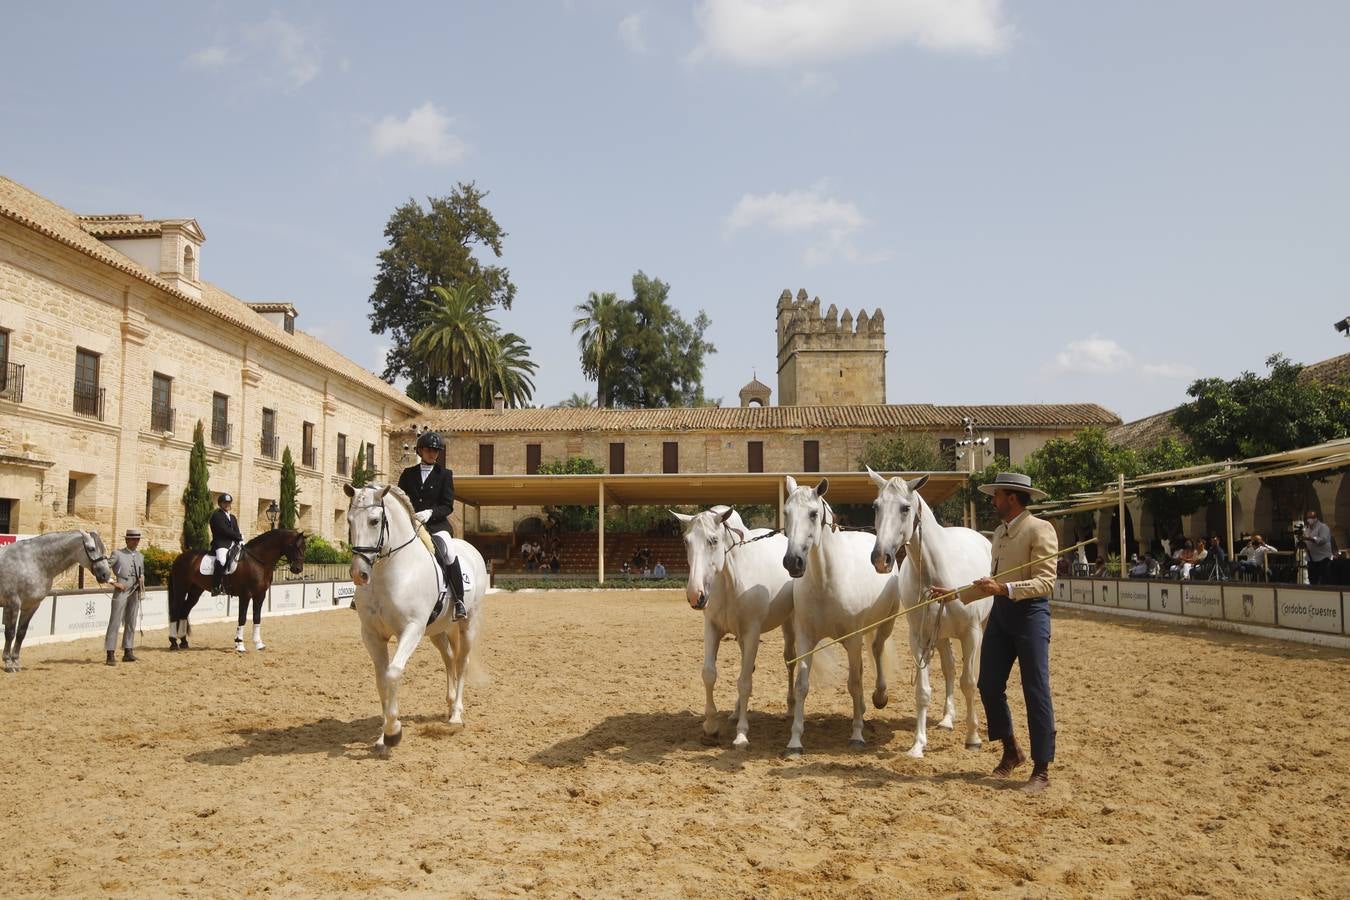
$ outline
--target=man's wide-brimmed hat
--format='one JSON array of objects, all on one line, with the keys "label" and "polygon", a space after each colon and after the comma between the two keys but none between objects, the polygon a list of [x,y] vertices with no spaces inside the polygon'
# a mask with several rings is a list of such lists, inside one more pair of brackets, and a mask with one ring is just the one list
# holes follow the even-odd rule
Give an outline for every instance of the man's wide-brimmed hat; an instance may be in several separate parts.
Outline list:
[{"label": "man's wide-brimmed hat", "polygon": [[125,531],[125,539],[138,539],[142,537],[141,530],[130,528]]},{"label": "man's wide-brimmed hat", "polygon": [[994,482],[988,484],[980,485],[978,489],[985,494],[992,496],[996,490],[1020,491],[1028,493],[1033,500],[1043,499],[1047,496],[1046,492],[1032,486],[1031,478],[1025,474],[1013,472],[1004,472],[997,475]]}]

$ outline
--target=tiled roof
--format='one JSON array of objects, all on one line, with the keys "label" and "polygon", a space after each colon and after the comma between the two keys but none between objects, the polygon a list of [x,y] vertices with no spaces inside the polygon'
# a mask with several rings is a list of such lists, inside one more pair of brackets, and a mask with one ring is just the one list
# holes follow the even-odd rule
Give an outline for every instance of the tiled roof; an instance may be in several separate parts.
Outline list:
[{"label": "tiled roof", "polygon": [[1166,437],[1171,437],[1183,443],[1189,443],[1182,432],[1171,420],[1174,408],[1127,423],[1120,424],[1107,430],[1107,437],[1112,443],[1139,451],[1149,449]]},{"label": "tiled roof", "polygon": [[900,405],[723,407],[707,407],[628,410],[573,408],[510,409],[500,412],[479,409],[433,410],[406,424],[406,431],[419,424],[444,432],[581,432],[789,430],[817,431],[827,429],[877,431],[901,428],[925,430],[960,430],[963,417],[971,417],[985,430],[1056,429],[1119,425],[1119,417],[1095,404],[939,406],[930,404],[906,404]]},{"label": "tiled roof", "polygon": [[1338,383],[1350,385],[1350,354],[1344,354],[1323,361],[1305,366],[1300,374],[1300,378],[1318,381],[1324,383]]},{"label": "tiled roof", "polygon": [[248,306],[257,313],[288,313],[292,315],[298,315],[298,311],[294,305],[288,302],[282,301],[259,302],[249,301],[245,301]]},{"label": "tiled roof", "polygon": [[[96,238],[82,225],[81,217],[0,175],[0,215],[151,285],[182,303],[205,311],[240,329],[261,337],[326,370],[350,379],[415,413],[423,411],[421,406],[387,383],[316,339],[299,333],[291,335],[264,319],[242,302],[222,290],[204,282],[201,300],[183,293],[137,263]],[[119,216],[115,218],[131,221],[133,216]],[[85,217],[102,220],[114,217]],[[161,220],[179,222],[192,220]]]}]

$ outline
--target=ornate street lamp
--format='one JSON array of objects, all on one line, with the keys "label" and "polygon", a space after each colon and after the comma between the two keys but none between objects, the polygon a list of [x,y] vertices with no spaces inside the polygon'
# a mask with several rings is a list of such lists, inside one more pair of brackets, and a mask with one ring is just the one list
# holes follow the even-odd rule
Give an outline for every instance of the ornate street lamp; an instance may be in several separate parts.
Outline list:
[{"label": "ornate street lamp", "polygon": [[274,499],[269,504],[265,512],[272,529],[276,528],[280,510]]}]

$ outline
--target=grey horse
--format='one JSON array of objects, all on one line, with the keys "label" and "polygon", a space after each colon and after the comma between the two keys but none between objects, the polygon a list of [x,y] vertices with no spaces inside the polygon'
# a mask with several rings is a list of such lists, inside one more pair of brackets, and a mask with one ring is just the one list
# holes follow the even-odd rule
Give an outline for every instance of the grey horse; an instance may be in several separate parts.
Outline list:
[{"label": "grey horse", "polygon": [[20,671],[19,654],[30,620],[50,591],[55,576],[77,564],[89,569],[101,584],[113,581],[113,575],[103,542],[97,532],[75,531],[50,533],[14,543],[0,551],[0,603],[3,607],[5,638],[3,660],[5,672]]}]

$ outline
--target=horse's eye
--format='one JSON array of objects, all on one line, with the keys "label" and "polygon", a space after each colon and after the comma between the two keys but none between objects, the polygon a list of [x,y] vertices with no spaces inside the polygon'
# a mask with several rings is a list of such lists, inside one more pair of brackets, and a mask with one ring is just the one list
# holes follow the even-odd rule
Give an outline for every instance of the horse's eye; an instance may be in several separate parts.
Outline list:
[{"label": "horse's eye", "polygon": [[813,520],[817,519],[818,515],[818,513],[814,511],[812,511],[809,517]]},{"label": "horse's eye", "polygon": [[718,545],[718,538],[713,538],[708,541],[710,547],[711,546],[714,547]]},{"label": "horse's eye", "polygon": [[903,505],[901,508],[901,512],[904,514],[908,514],[912,508],[910,505]]}]

